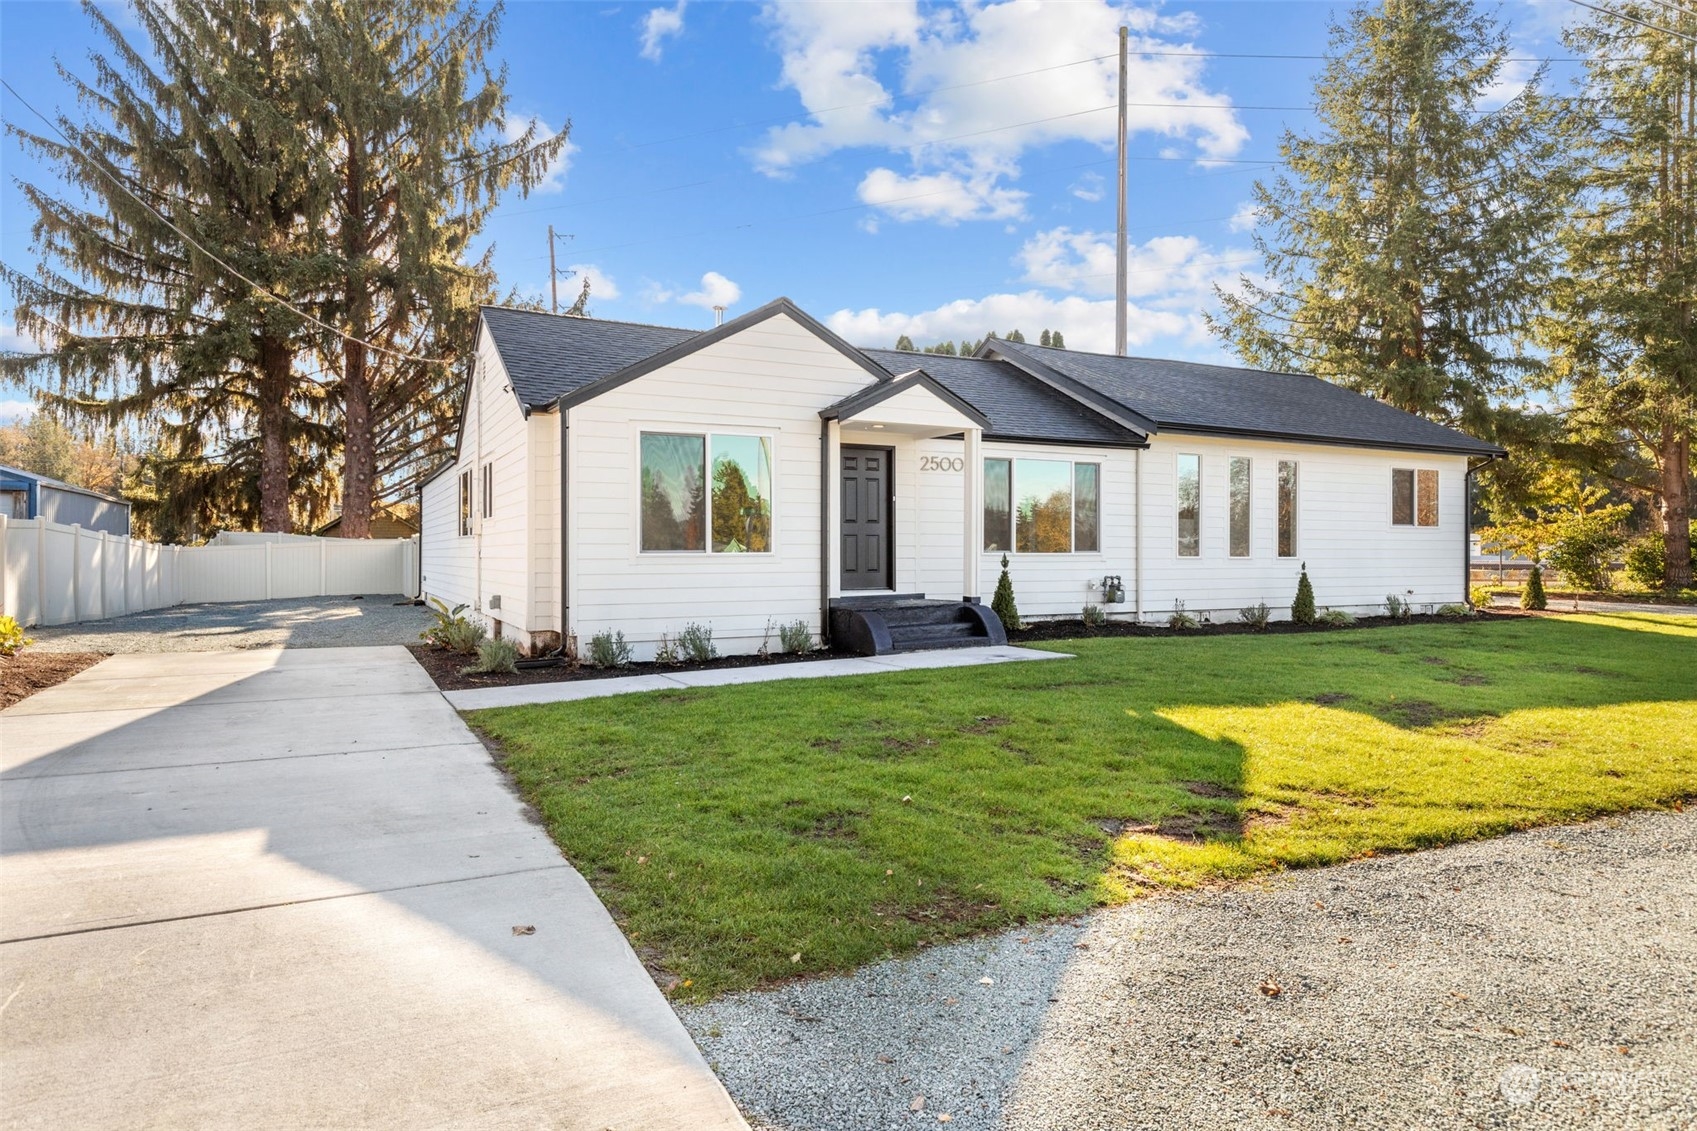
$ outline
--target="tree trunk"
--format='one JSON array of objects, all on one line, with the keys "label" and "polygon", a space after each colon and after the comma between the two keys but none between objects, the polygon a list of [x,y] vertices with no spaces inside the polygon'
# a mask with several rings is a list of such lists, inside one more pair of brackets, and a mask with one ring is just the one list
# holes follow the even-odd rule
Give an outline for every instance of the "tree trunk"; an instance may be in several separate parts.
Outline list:
[{"label": "tree trunk", "polygon": [[[376,454],[371,413],[371,392],[364,345],[344,339],[343,411],[345,428],[341,536],[345,538],[370,538],[375,476]],[[364,328],[364,319],[354,319],[354,325]]]},{"label": "tree trunk", "polygon": [[1664,525],[1665,585],[1673,589],[1689,588],[1692,584],[1690,528],[1691,513],[1689,487],[1690,465],[1690,437],[1669,426],[1664,429],[1661,448],[1662,514]]},{"label": "tree trunk", "polygon": [[294,360],[293,353],[283,339],[267,335],[261,338],[259,344],[259,425],[261,453],[259,483],[260,493],[260,525],[263,532],[292,533],[290,505],[290,453],[288,430],[290,417],[288,400]]}]

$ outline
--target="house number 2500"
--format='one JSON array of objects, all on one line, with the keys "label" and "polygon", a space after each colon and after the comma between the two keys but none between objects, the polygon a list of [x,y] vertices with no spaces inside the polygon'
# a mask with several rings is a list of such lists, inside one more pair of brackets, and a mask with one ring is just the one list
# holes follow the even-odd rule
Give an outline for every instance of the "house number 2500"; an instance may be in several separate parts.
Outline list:
[{"label": "house number 2500", "polygon": [[945,457],[930,455],[921,455],[920,471],[929,471],[961,472],[964,468],[964,462],[962,457]]}]

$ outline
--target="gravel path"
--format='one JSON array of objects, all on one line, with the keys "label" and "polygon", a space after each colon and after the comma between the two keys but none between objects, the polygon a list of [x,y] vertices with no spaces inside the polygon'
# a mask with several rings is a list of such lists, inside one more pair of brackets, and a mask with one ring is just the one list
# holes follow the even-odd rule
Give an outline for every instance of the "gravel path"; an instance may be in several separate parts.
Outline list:
[{"label": "gravel path", "polygon": [[682,1010],[684,1020],[756,1126],[793,1131],[933,1126],[1037,1131],[1150,1128],[1693,1128],[1697,1117],[1697,813],[1650,813],[1280,876],[1263,884],[1149,900],[1091,916],[1087,925],[1016,931],[819,981]]},{"label": "gravel path", "polygon": [[98,621],[28,630],[35,641],[34,650],[61,652],[149,653],[187,651],[216,651],[274,647],[335,647],[415,643],[433,618],[427,609],[413,605],[402,596],[373,594],[362,597],[325,597],[179,606]]}]

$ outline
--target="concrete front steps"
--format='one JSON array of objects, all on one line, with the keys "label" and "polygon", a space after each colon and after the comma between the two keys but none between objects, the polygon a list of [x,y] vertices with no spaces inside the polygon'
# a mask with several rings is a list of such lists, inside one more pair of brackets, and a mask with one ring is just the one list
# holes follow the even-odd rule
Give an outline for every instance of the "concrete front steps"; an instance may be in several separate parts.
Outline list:
[{"label": "concrete front steps", "polygon": [[970,601],[931,600],[920,594],[879,594],[834,599],[829,612],[832,650],[863,656],[881,655],[895,652],[1006,645],[1007,636],[998,616],[986,605]]}]

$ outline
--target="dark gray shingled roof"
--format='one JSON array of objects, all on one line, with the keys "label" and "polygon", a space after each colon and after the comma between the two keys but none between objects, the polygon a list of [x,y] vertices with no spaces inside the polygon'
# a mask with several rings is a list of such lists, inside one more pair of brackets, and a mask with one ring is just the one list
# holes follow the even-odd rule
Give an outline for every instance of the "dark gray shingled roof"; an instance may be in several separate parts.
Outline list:
[{"label": "dark gray shingled roof", "polygon": [[561,396],[608,376],[697,335],[699,331],[558,315],[549,313],[490,306],[482,309],[483,319],[496,346],[519,401],[528,408],[545,409]]},{"label": "dark gray shingled roof", "polygon": [[1501,453],[1496,446],[1312,376],[1197,363],[1094,354],[997,340],[987,348],[1016,361],[1023,359],[1106,396],[1118,404],[1154,422],[1158,429],[1336,442],[1368,446],[1484,455]]},{"label": "dark gray shingled roof", "polygon": [[1121,445],[1141,444],[1143,438],[1095,413],[1006,362],[886,350],[870,349],[861,351],[894,376],[920,368],[991,421],[985,438]]}]

